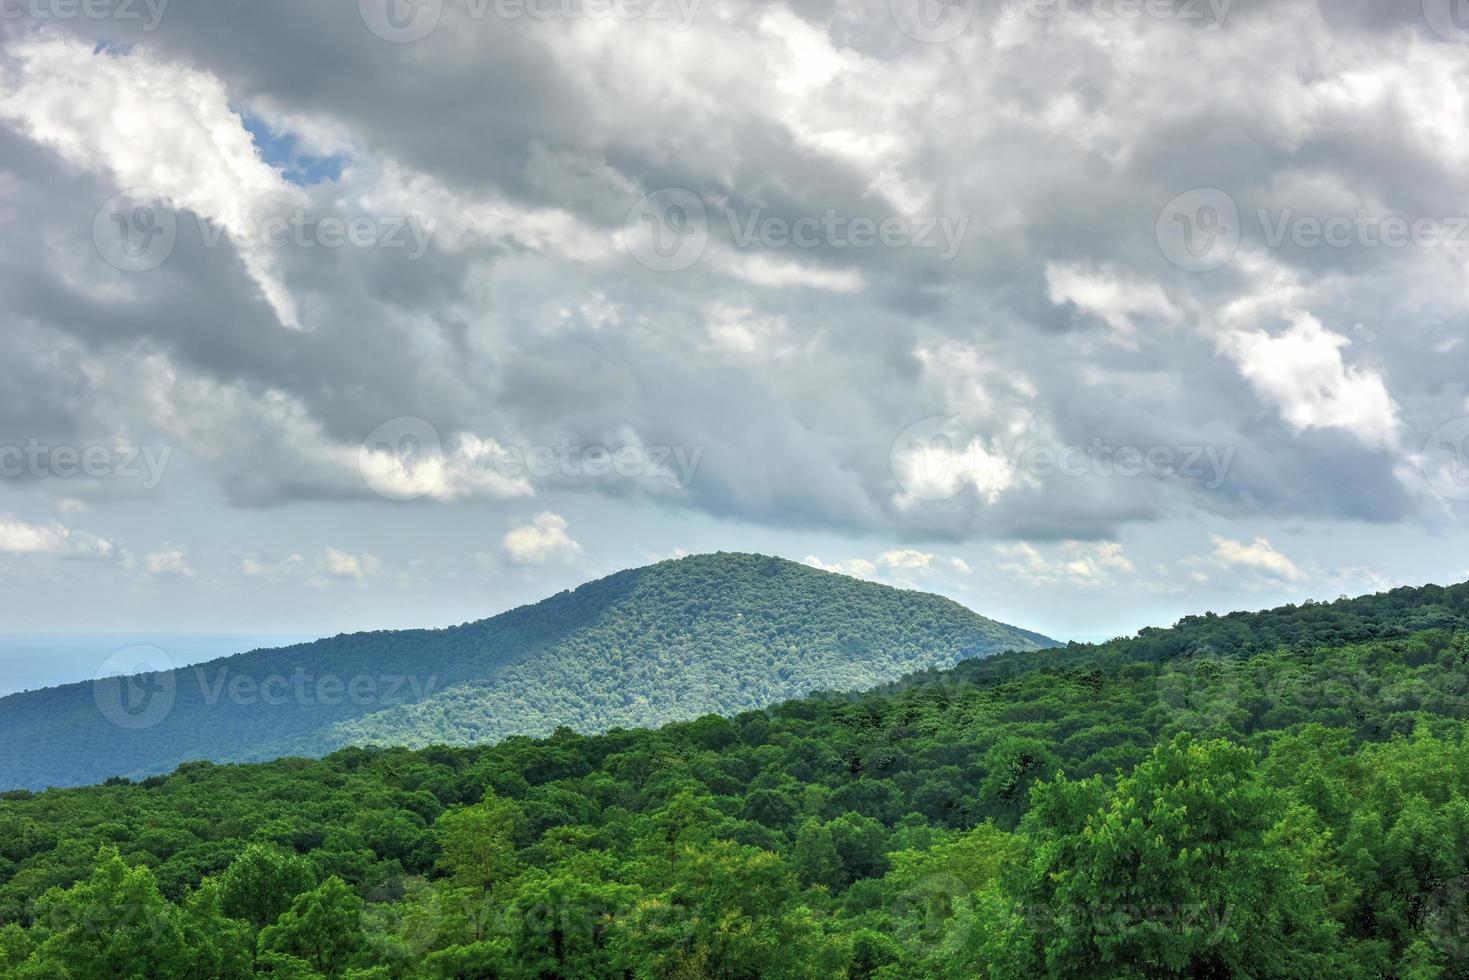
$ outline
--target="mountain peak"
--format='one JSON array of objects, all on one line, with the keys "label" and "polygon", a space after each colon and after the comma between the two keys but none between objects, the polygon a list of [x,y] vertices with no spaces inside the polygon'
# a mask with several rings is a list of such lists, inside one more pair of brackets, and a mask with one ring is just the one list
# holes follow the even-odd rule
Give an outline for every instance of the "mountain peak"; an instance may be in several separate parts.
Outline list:
[{"label": "mountain peak", "polygon": [[161,772],[195,758],[223,762],[323,754],[346,744],[476,744],[516,734],[542,735],[562,726],[590,733],[758,708],[818,690],[865,689],[925,669],[1008,650],[1054,646],[1046,637],[988,619],[947,598],[835,574],[777,557],[733,551],[684,556],[618,572],[499,615],[453,627],[349,634],[278,649],[257,650],[148,677],[45,689],[0,699],[0,788],[62,785]]}]

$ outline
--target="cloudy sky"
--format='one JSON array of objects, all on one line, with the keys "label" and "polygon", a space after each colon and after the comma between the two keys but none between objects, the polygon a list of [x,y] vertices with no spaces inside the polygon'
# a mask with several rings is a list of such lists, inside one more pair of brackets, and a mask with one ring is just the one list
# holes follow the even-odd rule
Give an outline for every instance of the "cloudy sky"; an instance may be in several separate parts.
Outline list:
[{"label": "cloudy sky", "polygon": [[1200,610],[1246,608],[1469,576],[1463,533],[1469,490],[1469,13],[1453,0],[835,0],[2,0],[0,21],[0,585],[7,630],[327,632],[472,620],[616,569],[691,551],[754,550],[953,596],[990,615],[1067,638],[1114,634]]}]

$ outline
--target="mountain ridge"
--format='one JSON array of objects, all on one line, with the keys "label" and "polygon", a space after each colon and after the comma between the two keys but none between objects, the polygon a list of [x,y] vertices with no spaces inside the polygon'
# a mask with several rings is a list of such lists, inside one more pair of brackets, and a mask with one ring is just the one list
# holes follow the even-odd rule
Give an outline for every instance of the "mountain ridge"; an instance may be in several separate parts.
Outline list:
[{"label": "mountain ridge", "polygon": [[919,668],[944,666],[1008,649],[1039,649],[1059,645],[1038,633],[996,622],[944,597],[829,573],[782,559],[731,551],[681,558],[621,571],[488,618],[440,628],[349,632],[307,643],[251,651],[144,677],[64,685],[0,698],[0,788],[29,788],[150,775],[197,758],[220,762],[257,761],[287,755],[320,755],[346,744],[472,744],[517,734],[540,735],[562,726],[589,732],[615,727],[645,727],[713,712],[752,709],[817,690],[870,687]]}]

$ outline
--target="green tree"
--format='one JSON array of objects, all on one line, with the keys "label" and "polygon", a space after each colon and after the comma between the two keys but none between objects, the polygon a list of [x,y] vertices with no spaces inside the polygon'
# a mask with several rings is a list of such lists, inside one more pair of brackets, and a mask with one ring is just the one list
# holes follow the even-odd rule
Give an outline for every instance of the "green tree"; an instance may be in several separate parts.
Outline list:
[{"label": "green tree", "polygon": [[287,911],[259,934],[258,946],[262,957],[279,971],[290,969],[294,960],[327,977],[341,976],[352,967],[361,965],[365,943],[362,927],[363,902],[341,878],[332,876],[316,888],[297,897]]},{"label": "green tree", "polygon": [[276,920],[281,913],[290,907],[295,898],[315,885],[317,880],[308,860],[269,844],[251,843],[240,853],[219,878],[221,908],[224,914],[248,922],[257,931]]},{"label": "green tree", "polygon": [[802,822],[797,832],[792,853],[793,866],[803,886],[818,884],[833,888],[839,884],[842,867],[830,829],[814,818],[809,818]]},{"label": "green tree", "polygon": [[516,830],[524,817],[515,802],[488,795],[478,804],[447,810],[434,825],[441,852],[438,864],[457,886],[479,890],[486,895],[493,886],[509,877],[516,865],[514,841]]},{"label": "green tree", "polygon": [[185,977],[191,962],[178,922],[179,911],[160,894],[153,873],[147,868],[129,868],[113,849],[103,849],[91,877],[66,890],[54,889],[40,899],[36,924],[31,931],[35,948],[16,973],[23,978],[73,977],[86,980],[116,977]]},{"label": "green tree", "polygon": [[808,908],[799,901],[795,879],[778,855],[726,841],[716,841],[681,854],[666,898],[642,903],[619,937],[619,947],[651,977],[663,979],[706,978],[713,980],[780,980],[834,974],[842,954],[823,937]]},{"label": "green tree", "polygon": [[1300,856],[1272,833],[1285,808],[1284,798],[1257,779],[1254,753],[1225,741],[1196,742],[1186,733],[1157,748],[1149,759],[1107,793],[1096,779],[1073,783],[1062,778],[1034,789],[1034,807],[1023,824],[1030,837],[1023,862],[1002,880],[1005,892],[995,905],[983,957],[994,976],[1132,976],[1140,974],[1210,976],[1325,976],[1348,965],[1338,953],[1339,925],[1331,920],[1320,889],[1307,881]]}]

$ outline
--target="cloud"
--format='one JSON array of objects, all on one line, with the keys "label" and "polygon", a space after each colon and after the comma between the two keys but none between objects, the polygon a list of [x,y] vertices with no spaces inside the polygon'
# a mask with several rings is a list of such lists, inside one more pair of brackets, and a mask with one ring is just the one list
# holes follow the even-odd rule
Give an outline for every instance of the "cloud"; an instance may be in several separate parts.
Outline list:
[{"label": "cloud", "polygon": [[[977,8],[972,27],[946,45],[918,44],[895,29],[885,0],[814,7],[757,1],[705,10],[673,44],[654,25],[603,19],[476,20],[451,3],[438,30],[416,45],[376,44],[350,5],[175,5],[163,31],[78,19],[0,33],[0,222],[25,231],[0,241],[7,356],[0,365],[0,421],[7,432],[108,445],[154,439],[179,447],[176,471],[214,502],[173,537],[245,520],[231,510],[354,500],[393,520],[567,493],[650,501],[661,520],[726,518],[786,533],[839,530],[936,549],[945,541],[1030,541],[1049,566],[1061,541],[1117,539],[1129,525],[1249,517],[1425,523],[1445,518],[1407,483],[1403,445],[1462,413],[1467,259],[1462,249],[1272,247],[1259,236],[1257,213],[1455,215],[1469,195],[1462,122],[1462,47],[1432,38],[1417,11],[1334,4],[1236,5],[1218,30],[1166,18],[1004,17]],[[1042,474],[1015,447],[1087,447],[1104,445],[1235,450],[1226,481]],[[124,273],[103,261],[90,234],[101,205],[129,185],[157,189],[183,216],[170,260],[148,273]],[[1165,204],[1194,187],[1221,188],[1237,203],[1244,238],[1233,261],[1203,276],[1172,265],[1155,233]],[[622,242],[633,205],[661,187],[684,187],[707,209],[704,258],[676,274],[643,267]],[[421,218],[430,248],[272,248],[246,233],[257,219],[300,209],[317,216]],[[912,229],[968,221],[961,248],[857,247],[822,236],[810,247],[738,240],[735,230],[758,220],[893,219]],[[665,460],[625,479],[556,468],[542,477],[499,465],[529,449],[635,446]],[[288,178],[278,145],[294,137],[304,152],[336,155],[335,176],[307,184]],[[362,441],[390,418],[423,418],[438,434],[436,448]],[[956,418],[965,434],[945,444],[903,435],[925,418]],[[66,489],[104,521],[118,481]],[[691,479],[681,479],[674,452],[702,453]],[[322,537],[288,546],[310,557],[327,546]],[[225,238],[204,243],[193,215]]]},{"label": "cloud", "polygon": [[294,580],[303,580],[314,588],[326,588],[334,583],[343,582],[359,587],[364,587],[383,572],[383,562],[371,553],[353,553],[331,546],[326,546],[320,555],[309,560],[297,552],[276,561],[255,557],[242,558],[240,570],[245,577],[278,584]]},{"label": "cloud", "polygon": [[317,562],[315,566],[316,575],[313,581],[318,583],[323,579],[346,581],[360,586],[382,571],[382,562],[370,553],[353,554],[328,546],[324,554]]},{"label": "cloud", "polygon": [[966,575],[972,574],[972,570],[964,560],[956,556],[946,556],[914,549],[893,549],[881,553],[873,559],[851,558],[835,562],[827,562],[814,555],[808,555],[802,563],[821,570],[866,579],[880,579],[911,588],[916,588],[915,580],[930,576],[944,568]]},{"label": "cloud", "polygon": [[278,583],[284,581],[296,574],[305,567],[305,559],[299,554],[293,554],[282,560],[273,562],[247,557],[242,560],[240,572],[247,577]]},{"label": "cloud", "polygon": [[1044,268],[1049,301],[1058,304],[1070,304],[1103,320],[1113,331],[1115,341],[1135,346],[1140,319],[1149,318],[1166,321],[1176,321],[1181,315],[1181,311],[1156,284],[1141,282],[1111,272],[1095,270],[1085,266],[1049,263]]},{"label": "cloud", "polygon": [[523,565],[539,565],[554,559],[568,559],[581,552],[581,546],[567,534],[568,523],[564,518],[547,510],[535,516],[530,523],[515,527],[504,535],[501,544],[510,561]]},{"label": "cloud", "polygon": [[284,326],[301,328],[294,301],[282,280],[274,254],[262,241],[261,226],[270,215],[287,214],[305,200],[260,158],[240,116],[230,108],[227,88],[213,75],[154,58],[145,47],[124,55],[48,32],[15,46],[14,86],[0,96],[0,118],[8,118],[39,143],[52,148],[74,166],[108,173],[120,191],[145,188],[163,195],[160,201],[138,198],[138,207],[161,203],[219,224],[241,248],[241,258]]},{"label": "cloud", "polygon": [[145,557],[145,566],[149,574],[175,576],[188,578],[196,575],[195,571],[190,565],[185,551],[180,548],[167,547],[151,553]]},{"label": "cloud", "polygon": [[1273,577],[1289,581],[1301,581],[1307,578],[1306,573],[1287,557],[1276,550],[1265,537],[1257,537],[1249,544],[1217,535],[1212,535],[1213,557],[1225,566],[1261,572]]},{"label": "cloud", "polygon": [[42,525],[28,523],[10,514],[0,514],[0,553],[18,555],[47,555],[70,559],[93,560],[120,560],[125,557],[125,552],[117,543],[84,530],[71,528],[56,521]]},{"label": "cloud", "polygon": [[1135,567],[1118,542],[1093,543],[1070,541],[1057,546],[1052,557],[1048,557],[1034,545],[1024,542],[996,545],[995,550],[1004,560],[998,567],[1001,572],[1033,586],[1047,588],[1058,587],[1097,588],[1116,584],[1115,575],[1132,573]]},{"label": "cloud", "polygon": [[869,579],[875,577],[878,568],[875,563],[865,559],[855,558],[829,563],[813,555],[808,555],[803,559],[803,563],[820,570],[832,573],[846,575],[852,577]]},{"label": "cloud", "polygon": [[1295,431],[1339,427],[1371,446],[1390,446],[1396,441],[1400,428],[1399,412],[1380,375],[1368,369],[1346,365],[1341,352],[1351,341],[1326,329],[1317,318],[1301,310],[1290,314],[1291,326],[1275,337],[1263,331],[1237,331],[1225,336],[1223,346],[1255,389],[1276,407]]}]

